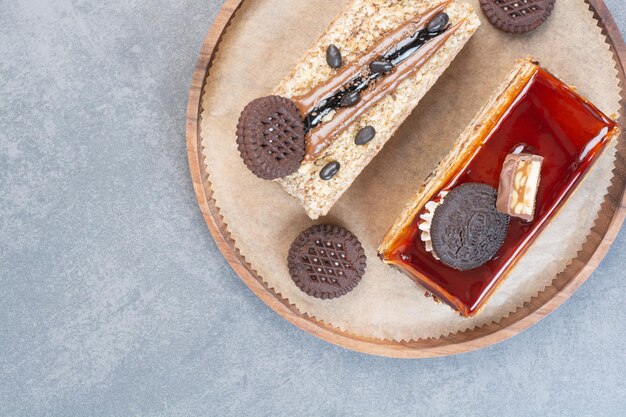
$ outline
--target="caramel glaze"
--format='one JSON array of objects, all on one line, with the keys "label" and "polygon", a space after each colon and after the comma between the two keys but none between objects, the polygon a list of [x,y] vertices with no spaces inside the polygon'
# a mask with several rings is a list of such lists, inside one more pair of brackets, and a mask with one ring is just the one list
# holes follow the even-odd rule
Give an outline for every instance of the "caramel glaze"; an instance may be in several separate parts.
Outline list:
[{"label": "caramel glaze", "polygon": [[538,66],[519,93],[513,97],[510,106],[499,116],[490,132],[485,135],[482,144],[434,195],[468,182],[478,182],[497,187],[502,166],[507,155],[517,149],[545,157],[537,198],[535,219],[531,222],[512,217],[505,243],[496,257],[480,267],[469,271],[461,272],[450,268],[433,258],[425,249],[419,237],[419,212],[404,233],[384,257],[386,262],[398,267],[464,316],[472,316],[477,313],[536,238],[571,195],[591,166],[612,138],[617,136],[620,127],[590,103],[545,70]]},{"label": "caramel glaze", "polygon": [[448,0],[431,9],[383,37],[383,39],[354,62],[341,70],[331,78],[314,88],[308,94],[292,98],[302,114],[307,115],[310,124],[311,114],[324,101],[336,96],[352,86],[362,92],[359,101],[350,107],[337,107],[332,109],[335,113],[331,121],[317,122],[307,135],[307,145],[305,161],[310,161],[318,157],[325,148],[331,144],[333,139],[357,119],[357,118],[392,91],[403,81],[417,72],[443,45],[452,34],[462,25],[462,21],[435,34],[426,37],[426,42],[412,49],[409,56],[396,57],[397,63],[392,71],[385,74],[371,74],[368,67],[374,60],[390,56],[409,40],[416,38],[419,33],[424,30],[428,23],[448,6],[452,0]]}]

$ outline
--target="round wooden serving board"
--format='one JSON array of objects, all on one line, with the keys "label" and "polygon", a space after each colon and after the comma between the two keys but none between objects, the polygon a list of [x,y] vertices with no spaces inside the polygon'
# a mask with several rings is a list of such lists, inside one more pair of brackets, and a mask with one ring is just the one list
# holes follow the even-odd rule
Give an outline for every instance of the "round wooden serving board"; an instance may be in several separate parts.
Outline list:
[{"label": "round wooden serving board", "polygon": [[[444,337],[405,342],[365,338],[344,332],[299,312],[297,308],[283,299],[265,285],[254,269],[239,253],[213,198],[212,184],[209,180],[202,151],[200,131],[202,108],[201,102],[207,78],[221,40],[237,11],[246,0],[226,0],[204,41],[195,69],[189,95],[186,125],[186,135],[190,168],[196,195],[207,225],[219,248],[233,269],[252,291],[279,315],[300,328],[328,342],[350,349],[371,354],[406,358],[433,357],[455,354],[482,348],[509,338],[538,322],[569,298],[592,273],[606,254],[624,222],[626,211],[626,146],[621,137],[618,144],[613,179],[599,213],[599,218],[577,258],[542,292],[507,317],[495,323]],[[618,28],[603,0],[586,0],[609,41],[619,75],[621,87],[626,86],[626,46]],[[622,102],[620,120],[624,126],[624,107]],[[622,87],[622,100],[626,98]]]}]

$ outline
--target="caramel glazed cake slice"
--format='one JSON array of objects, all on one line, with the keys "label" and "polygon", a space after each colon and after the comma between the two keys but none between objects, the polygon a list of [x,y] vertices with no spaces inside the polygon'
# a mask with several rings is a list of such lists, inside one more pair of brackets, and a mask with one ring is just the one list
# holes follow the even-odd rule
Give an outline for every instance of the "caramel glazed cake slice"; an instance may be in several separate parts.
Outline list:
[{"label": "caramel glazed cake slice", "polygon": [[[410,58],[397,67],[389,74],[404,73],[385,89],[377,85],[361,93],[360,101],[372,100],[362,113],[341,116],[340,112],[354,110],[341,108],[328,114],[322,121],[322,126],[311,130],[306,136],[307,154],[298,171],[288,176],[276,180],[285,190],[302,204],[310,218],[315,219],[326,214],[361,172],[380,150],[450,64],[479,26],[480,22],[471,5],[459,1],[423,0],[351,0],[347,7],[331,24],[282,83],[274,90],[273,94],[294,100],[304,114],[329,95],[315,97],[314,105],[311,92],[328,90],[345,72],[356,71],[356,75],[366,69],[381,48],[390,46],[390,38],[403,33],[403,37],[414,35],[409,31],[424,28],[442,11],[449,16],[449,23],[439,36],[431,39]],[[330,45],[336,45],[341,53],[342,66],[339,70],[331,68],[327,62],[327,50]],[[320,141],[324,124],[337,117],[349,121]],[[302,106],[308,99],[309,107]],[[359,140],[354,140],[360,131]]]},{"label": "caramel glazed cake slice", "polygon": [[537,63],[530,59],[525,59],[517,62],[513,70],[463,132],[448,154],[420,186],[417,192],[409,201],[401,214],[385,236],[378,249],[379,256],[384,260],[395,243],[411,225],[413,219],[425,205],[445,183],[476,150],[481,144],[481,140],[493,126],[493,120],[497,120],[499,112],[506,107],[511,100],[511,94],[516,93],[536,70]]}]

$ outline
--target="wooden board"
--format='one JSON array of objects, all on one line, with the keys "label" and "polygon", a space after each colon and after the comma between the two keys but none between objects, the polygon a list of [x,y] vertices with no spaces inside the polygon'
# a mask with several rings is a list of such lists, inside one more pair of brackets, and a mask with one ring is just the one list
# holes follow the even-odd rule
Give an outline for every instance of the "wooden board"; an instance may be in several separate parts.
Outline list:
[{"label": "wooden board", "polygon": [[[497,323],[439,338],[405,342],[363,338],[339,330],[300,313],[296,307],[280,297],[265,285],[238,251],[215,204],[203,157],[200,133],[201,101],[207,76],[222,37],[235,14],[245,0],[226,0],[204,41],[195,69],[190,89],[186,122],[188,155],[192,179],[198,202],[208,227],[223,255],[238,275],[254,293],[278,314],[296,326],[328,342],[350,349],[366,353],[394,357],[411,358],[444,356],[479,349],[509,338],[538,322],[568,299],[593,272],[606,254],[618,233],[626,216],[626,147],[622,137],[619,141],[613,179],[607,195],[599,213],[599,219],[578,256],[567,269],[558,275],[550,286],[513,313]],[[622,96],[620,119],[623,125],[624,117],[626,46],[618,28],[603,0],[586,0],[609,41],[619,73]]]}]

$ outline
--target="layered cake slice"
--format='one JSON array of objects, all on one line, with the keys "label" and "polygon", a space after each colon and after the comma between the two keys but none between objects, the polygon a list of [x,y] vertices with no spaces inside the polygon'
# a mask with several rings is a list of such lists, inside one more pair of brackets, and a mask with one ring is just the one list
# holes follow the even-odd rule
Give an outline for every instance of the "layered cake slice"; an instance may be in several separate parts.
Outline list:
[{"label": "layered cake slice", "polygon": [[379,248],[379,254],[385,263],[395,266],[464,316],[476,315],[545,227],[563,206],[605,148],[618,137],[620,130],[617,124],[576,92],[536,63],[526,60],[518,63],[508,78],[461,136],[450,153],[424,183],[387,234]]},{"label": "layered cake slice", "polygon": [[298,200],[312,219],[325,215],[388,140],[449,65],[481,23],[469,4],[451,0],[351,0],[344,11],[335,19],[271,96],[252,101],[243,111],[237,129],[237,141],[241,155],[248,168],[260,178],[277,181],[283,189]]}]

